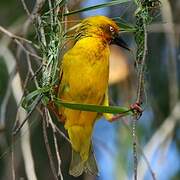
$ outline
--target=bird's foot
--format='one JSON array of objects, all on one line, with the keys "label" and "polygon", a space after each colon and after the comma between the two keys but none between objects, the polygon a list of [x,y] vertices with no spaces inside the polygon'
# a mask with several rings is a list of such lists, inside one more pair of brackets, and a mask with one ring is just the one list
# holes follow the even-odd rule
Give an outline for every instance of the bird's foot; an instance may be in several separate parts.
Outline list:
[{"label": "bird's foot", "polygon": [[61,114],[60,115],[57,107],[56,107],[53,101],[49,101],[48,106],[49,109],[53,112],[60,122],[64,123],[65,121],[65,120]]},{"label": "bird's foot", "polygon": [[130,108],[133,112],[138,118],[136,119],[139,119],[141,117],[143,110],[139,102],[136,102],[132,104],[131,103]]},{"label": "bird's foot", "polygon": [[[141,117],[143,110],[141,106],[140,107],[140,103],[136,102],[130,105],[130,109],[134,114],[137,118],[138,119]],[[121,114],[122,113],[115,115],[108,119],[110,122],[114,122],[127,115],[123,113]]]}]

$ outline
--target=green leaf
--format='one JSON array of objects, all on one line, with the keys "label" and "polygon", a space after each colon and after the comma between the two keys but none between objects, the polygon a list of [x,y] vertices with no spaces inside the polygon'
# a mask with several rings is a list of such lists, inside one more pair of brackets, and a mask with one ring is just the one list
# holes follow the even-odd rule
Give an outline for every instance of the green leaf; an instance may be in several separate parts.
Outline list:
[{"label": "green leaf", "polygon": [[28,94],[25,98],[26,101],[28,101],[32,99],[39,94],[44,93],[49,91],[50,87],[43,87],[45,88],[40,88]]},{"label": "green leaf", "polygon": [[[59,7],[63,7],[64,5],[68,3],[69,0],[59,0],[55,2],[55,6],[44,14],[43,17],[45,17],[45,15],[49,14],[49,13],[59,6]],[[46,21],[45,24],[47,23]]]},{"label": "green leaf", "polygon": [[63,101],[59,99],[54,99],[56,105],[59,106],[64,106],[64,107],[76,110],[88,111],[102,113],[120,114],[131,115],[133,115],[133,113],[130,109],[126,107],[112,106],[105,106],[90,104],[82,104],[78,103],[70,102]]},{"label": "green leaf", "polygon": [[22,105],[26,110],[29,106],[30,101],[31,101],[37,96],[41,94],[49,91],[50,87],[43,87],[45,88],[40,88],[28,94],[27,96],[23,97],[22,101],[21,102]]},{"label": "green leaf", "polygon": [[46,106],[48,105],[46,104],[48,104],[50,100],[47,96],[43,96],[42,101],[43,105]]},{"label": "green leaf", "polygon": [[[69,32],[73,31],[77,31],[75,30],[81,26],[81,23],[79,23],[69,28],[68,29],[63,35],[64,37],[65,35],[67,39],[67,36],[66,36]],[[72,37],[73,37],[73,36],[72,35]]]},{"label": "green leaf", "polygon": [[94,6],[91,6],[77,10],[69,12],[70,13],[65,13],[64,16],[66,16],[82,12],[92,10],[98,9],[106,7],[112,6],[123,3],[132,1],[130,0],[114,0],[116,1],[112,1],[107,3],[98,4]]},{"label": "green leaf", "polygon": [[132,25],[123,20],[122,18],[118,17],[117,18],[113,18],[114,21],[115,19],[116,24],[119,26],[121,31],[128,32],[135,32],[136,30],[136,28]]},{"label": "green leaf", "polygon": [[43,96],[40,94],[37,96],[36,97],[31,104],[28,105],[25,109],[29,112],[33,111],[34,109],[38,104],[42,98]]}]

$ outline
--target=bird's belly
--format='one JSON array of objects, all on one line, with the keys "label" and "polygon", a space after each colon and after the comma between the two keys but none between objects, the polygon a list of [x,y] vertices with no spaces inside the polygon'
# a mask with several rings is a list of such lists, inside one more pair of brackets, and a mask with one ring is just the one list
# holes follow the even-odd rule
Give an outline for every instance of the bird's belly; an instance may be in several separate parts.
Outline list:
[{"label": "bird's belly", "polygon": [[[108,60],[107,58],[107,62],[101,64],[101,63],[91,66],[84,67],[83,69],[76,70],[72,72],[71,70],[71,75],[68,80],[68,87],[66,91],[67,92],[62,93],[63,95],[61,98],[68,101],[82,103],[91,104],[95,104],[99,105],[102,103],[108,84],[109,68],[108,64]],[[71,126],[77,125],[84,126],[92,126],[96,120],[97,114],[96,112],[88,112],[69,109],[64,108],[64,113],[66,121],[65,126],[67,128]]]},{"label": "bird's belly", "polygon": [[89,103],[96,104],[98,103],[99,105],[99,99],[102,99],[102,96],[104,96],[108,83],[109,69],[108,64],[107,62],[103,64],[102,62],[102,64],[98,62],[98,63],[91,66],[84,67],[83,69],[79,69],[79,73],[73,73],[69,80],[69,85],[70,87],[69,91],[72,96],[73,100],[75,100],[79,102]]},{"label": "bird's belly", "polygon": [[[102,103],[108,85],[109,69],[109,47],[105,46],[99,41],[99,47],[91,49],[81,48],[81,52],[77,53],[76,46],[64,57],[62,67],[63,71],[63,75],[62,80],[60,85],[59,96],[62,99],[67,101],[88,104],[94,104],[99,105]],[[68,130],[68,127],[77,125],[82,126],[92,126],[96,120],[97,114],[96,112],[88,112],[64,108],[59,110],[65,118],[65,126]]]}]

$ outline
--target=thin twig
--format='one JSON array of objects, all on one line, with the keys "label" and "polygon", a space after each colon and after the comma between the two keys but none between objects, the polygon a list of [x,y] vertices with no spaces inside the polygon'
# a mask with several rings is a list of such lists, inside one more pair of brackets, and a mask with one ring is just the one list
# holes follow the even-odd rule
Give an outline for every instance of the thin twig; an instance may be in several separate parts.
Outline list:
[{"label": "thin twig", "polygon": [[40,96],[37,97],[34,104],[33,105],[31,109],[24,120],[23,121],[17,128],[17,125],[18,121],[15,122],[13,129],[13,135],[15,136],[20,130],[29,118],[36,108],[36,107],[40,102],[42,98],[41,94]]},{"label": "thin twig", "polygon": [[[26,132],[26,136],[21,137],[21,143],[20,143],[22,151],[22,156],[24,161],[24,165],[26,174],[28,180],[37,180],[36,174],[35,171],[34,162],[31,150],[30,137],[30,132],[29,125],[27,122],[23,128],[20,128],[20,131],[21,135],[25,132]],[[12,82],[13,92],[14,98],[15,96],[16,104],[19,105],[20,103],[20,99],[22,98],[23,92],[22,86],[21,83],[20,75],[17,73]],[[22,107],[19,107],[17,112],[17,116],[19,120],[20,123],[23,123],[23,121],[27,115],[27,114]],[[13,134],[11,135],[15,137],[15,134]]]},{"label": "thin twig", "polygon": [[[10,146],[7,147],[7,151],[6,149],[1,155],[0,153],[0,160],[6,157],[6,156],[10,151],[10,154],[13,149],[12,145],[13,146],[16,147],[19,142],[21,139],[22,138],[24,138],[28,132],[29,127],[28,127],[23,131],[25,132],[21,133],[21,136],[15,139],[14,138],[14,143],[11,143]],[[39,121],[32,121],[30,124],[31,129],[34,125],[34,124],[38,122]],[[42,113],[38,107],[36,108],[42,117],[43,117]],[[29,164],[29,161],[28,162]]]},{"label": "thin twig", "polygon": [[11,86],[12,80],[16,72],[15,68],[10,74],[9,76],[10,76],[7,87],[6,93],[2,101],[0,111],[0,121],[1,127],[5,127],[6,112],[9,99],[11,94],[11,89],[12,91]]},{"label": "thin twig", "polygon": [[[70,139],[57,127],[56,124],[53,123],[53,126],[55,130],[61,136],[71,145],[71,142]],[[37,108],[38,112],[39,112],[43,119],[43,113],[40,110],[39,108]],[[48,122],[47,122],[48,123]],[[48,124],[47,125],[48,125]]]},{"label": "thin twig", "polygon": [[26,49],[22,43],[20,42],[23,41],[27,43],[32,44],[33,44],[32,41],[30,41],[26,39],[19,36],[17,36],[13,34],[1,26],[0,27],[0,31],[7,35],[9,37],[13,40],[14,40],[15,43],[22,48],[25,52],[31,56],[36,58],[40,60],[41,60],[43,59],[39,56],[31,52],[27,49]]},{"label": "thin twig", "polygon": [[24,0],[21,0],[21,2],[23,6],[23,7],[26,12],[28,16],[28,18],[24,24],[23,26],[23,30],[22,34],[26,35],[28,28],[32,22],[32,24],[33,24],[35,28],[36,34],[38,34],[38,31],[36,27],[35,20],[38,16],[38,13],[43,6],[45,2],[45,0],[36,0],[36,2],[32,11],[32,12],[29,11],[26,4]]},{"label": "thin twig", "polygon": [[144,75],[145,63],[147,52],[147,32],[146,23],[144,19],[143,23],[144,37],[144,46],[143,57],[141,63],[141,64],[138,75],[139,76],[138,79],[137,97],[136,102],[140,104],[141,106],[142,102],[142,98],[144,90]]},{"label": "thin twig", "polygon": [[24,97],[26,90],[27,87],[29,82],[31,82],[34,78],[38,79],[36,77],[40,72],[42,70],[43,64],[41,64],[38,69],[34,72],[34,75],[30,77],[30,75],[29,77],[30,73],[29,70],[26,76],[26,80],[25,78],[23,89],[24,89],[23,97]]},{"label": "thin twig", "polygon": [[[7,37],[3,36],[1,44],[1,50],[3,53],[1,52],[1,56],[3,56],[5,60],[6,65],[7,65],[8,72],[10,75],[15,66],[16,64],[16,59],[8,48],[7,48],[11,40],[18,42],[27,43],[30,45],[32,45],[32,43],[30,41],[15,35],[14,35],[8,31],[4,28],[1,27],[1,32],[2,32],[10,38],[5,38]],[[20,138],[22,140],[20,144],[22,149],[22,156],[24,159],[24,165],[27,178],[27,179],[36,180],[36,175],[35,171],[33,158],[31,150],[30,143],[29,128],[26,128],[26,136]],[[20,76],[18,70],[12,81],[12,92],[16,102],[17,107],[18,106],[23,93]],[[12,150],[10,146],[10,148],[7,148],[13,151],[11,152],[12,162],[12,179],[14,180],[17,178],[16,175],[15,170],[19,165],[16,164],[20,161],[20,159],[18,160],[17,158],[16,162],[14,162],[15,160],[14,151],[15,143],[16,143],[13,135],[12,133]],[[21,117],[26,113],[19,112],[20,117],[20,121],[24,119],[21,119]],[[5,154],[8,152],[6,151],[4,154]],[[27,159],[28,157],[28,161]]]},{"label": "thin twig", "polygon": [[28,71],[26,75],[26,77],[23,83],[23,98],[26,92],[26,88],[30,79],[30,71]]},{"label": "thin twig", "polygon": [[55,148],[56,154],[58,165],[58,176],[60,176],[60,179],[63,180],[63,176],[61,170],[61,160],[59,151],[57,141],[56,134],[57,133],[53,132],[53,136]]},{"label": "thin twig", "polygon": [[69,142],[70,145],[71,143],[71,142],[69,138],[61,131],[60,131],[58,127],[54,124],[54,126],[57,132],[68,142]]},{"label": "thin twig", "polygon": [[[150,164],[150,162],[149,162],[147,157],[143,151],[143,150],[138,140],[137,135],[136,138],[136,143],[137,147],[139,150],[144,160],[145,161],[150,172],[152,177],[153,177],[153,180],[156,180],[154,171],[153,170]],[[123,117],[122,121],[124,125],[128,130],[132,135],[133,133],[133,132],[129,126],[126,122],[124,118]]]},{"label": "thin twig", "polygon": [[[50,11],[50,19],[51,31],[53,31],[53,26],[54,22],[53,15],[53,11],[54,10]],[[51,0],[48,0],[49,8],[50,9],[52,9],[52,4]]]},{"label": "thin twig", "polygon": [[38,85],[37,79],[35,75],[34,70],[32,68],[30,59],[30,55],[28,54],[26,54],[27,62],[28,66],[28,70],[31,74],[33,78],[34,76],[34,82],[36,86],[36,88],[39,88],[39,83]]},{"label": "thin twig", "polygon": [[14,137],[12,134],[11,139],[11,143],[12,141],[11,145],[12,143],[11,150],[11,159],[12,163],[11,161],[12,176],[12,180],[16,180],[15,169],[15,163],[14,156],[15,158],[14,153],[14,144],[15,140],[14,142]]},{"label": "thin twig", "polygon": [[57,160],[58,164],[58,174],[57,172],[59,178],[60,175],[60,179],[63,180],[63,178],[61,170],[61,160],[59,151],[57,141],[56,134],[56,130],[55,125],[52,120],[52,119],[48,110],[46,108],[46,114],[48,118],[46,119],[48,120],[47,123],[50,124],[51,127],[53,131],[53,136],[54,142],[56,153]]},{"label": "thin twig", "polygon": [[[23,158],[25,165],[25,170],[27,177],[28,180],[37,180],[36,174],[35,171],[34,161],[33,159],[31,146],[30,139],[30,128],[29,123],[27,123],[21,128],[20,134],[21,134],[20,143],[22,151]],[[19,117],[19,121],[21,124],[26,116],[27,116],[27,112],[21,107],[19,109],[18,107],[17,116]]]},{"label": "thin twig", "polygon": [[32,41],[29,40],[19,36],[13,34],[9,31],[4,28],[5,27],[0,26],[0,31],[7,35],[8,36],[13,39],[15,39],[26,42],[26,43],[33,44]]},{"label": "thin twig", "polygon": [[[143,55],[141,62],[141,65],[138,72],[138,79],[137,96],[136,103],[140,104],[141,105],[143,101],[144,91],[144,77],[145,63],[147,52],[147,33],[146,22],[144,18],[145,17],[141,17],[143,21],[144,40]],[[133,149],[134,165],[134,180],[137,180],[137,168],[138,164],[137,149],[137,141],[136,128],[137,120],[141,117],[137,115],[137,116],[133,118]]]},{"label": "thin twig", "polygon": [[137,180],[137,167],[138,162],[137,158],[138,160],[137,155],[137,141],[136,137],[137,139],[136,133],[136,129],[137,119],[135,118],[133,118],[132,124],[133,122],[132,127],[133,125],[132,130],[133,144],[133,152],[134,166],[134,180]]},{"label": "thin twig", "polygon": [[[41,41],[42,43],[45,48],[47,44],[45,34],[44,29],[42,25],[42,21],[40,16],[37,17],[38,24],[40,28],[40,33],[36,34],[39,36],[40,43]],[[44,58],[44,60],[45,60],[45,59]],[[45,63],[46,63],[46,62],[45,61]]]},{"label": "thin twig", "polygon": [[23,6],[24,9],[29,17],[31,16],[31,14],[27,7],[27,6],[24,0],[21,0],[21,2]]},{"label": "thin twig", "polygon": [[50,162],[50,166],[53,173],[54,178],[57,180],[58,180],[58,178],[55,167],[54,162],[52,155],[52,154],[49,143],[48,138],[47,132],[46,129],[46,122],[48,122],[48,121],[47,117],[48,118],[46,113],[46,109],[44,109],[45,112],[44,113],[45,117],[43,119],[43,134],[46,148]]},{"label": "thin twig", "polygon": [[42,64],[41,64],[38,69],[34,72],[34,75],[29,79],[32,80],[39,74],[42,69],[44,65]]},{"label": "thin twig", "polygon": [[[68,17],[66,17],[68,16],[64,17],[65,24],[64,25],[64,31],[66,34],[68,25],[67,23]],[[64,9],[65,13],[69,13],[68,6],[66,3]]]},{"label": "thin twig", "polygon": [[40,60],[42,60],[42,57],[39,56],[33,53],[26,49],[22,43],[16,39],[13,41],[22,48],[25,52],[31,56],[36,58]]}]

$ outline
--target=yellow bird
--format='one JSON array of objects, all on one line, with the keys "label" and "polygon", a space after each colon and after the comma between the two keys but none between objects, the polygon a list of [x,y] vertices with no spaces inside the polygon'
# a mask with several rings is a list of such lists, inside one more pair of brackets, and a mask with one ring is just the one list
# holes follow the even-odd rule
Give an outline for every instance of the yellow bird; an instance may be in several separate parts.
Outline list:
[{"label": "yellow bird", "polygon": [[[124,48],[128,49],[127,45],[120,37],[118,25],[114,21],[107,17],[103,16],[93,16],[83,20],[78,30],[75,45],[70,50],[66,52],[61,63],[60,69],[60,83],[57,97],[65,101],[83,103],[109,106],[108,99],[108,88],[109,66],[109,59],[110,53],[109,44],[116,44]],[[92,148],[92,143],[91,138],[94,124],[99,115],[98,113],[70,109],[61,107],[58,111],[65,123],[65,129],[67,130],[72,146],[72,159],[69,172],[72,175],[76,177],[81,175],[84,171],[96,175],[98,174],[98,169]],[[104,115],[109,119],[109,113]]]}]

